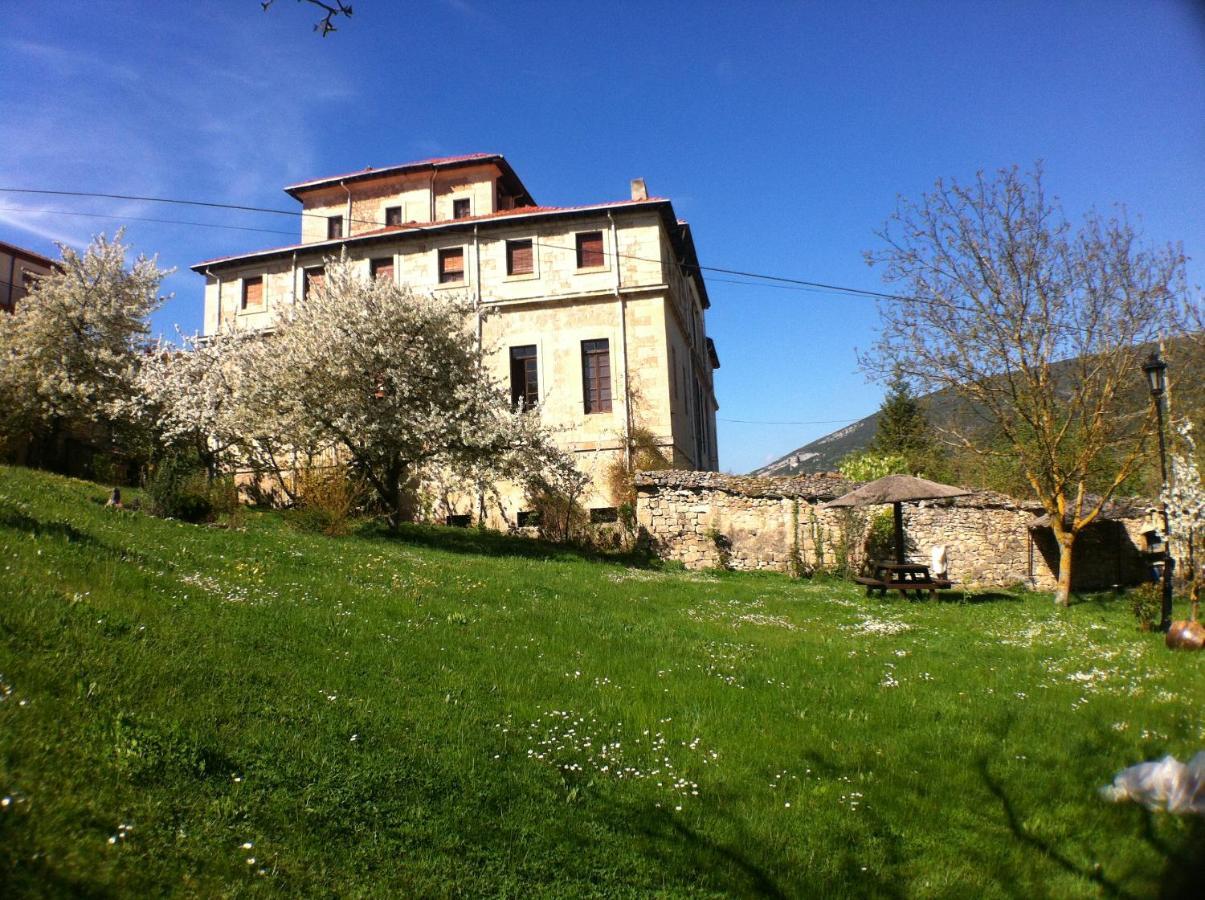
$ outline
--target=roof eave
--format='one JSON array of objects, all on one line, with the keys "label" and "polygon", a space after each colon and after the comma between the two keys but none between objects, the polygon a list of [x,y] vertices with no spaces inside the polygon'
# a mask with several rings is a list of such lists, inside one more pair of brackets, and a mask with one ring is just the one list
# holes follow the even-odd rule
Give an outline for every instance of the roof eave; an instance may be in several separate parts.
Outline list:
[{"label": "roof eave", "polygon": [[283,191],[301,203],[303,194],[319,189],[378,178],[394,177],[429,170],[434,171],[492,164],[496,165],[500,171],[503,179],[509,181],[514,193],[535,205],[534,199],[514,170],[501,154],[485,154],[478,156],[469,156],[442,161],[425,161],[362,171],[290,185]]},{"label": "roof eave", "polygon": [[395,239],[400,236],[431,233],[453,233],[460,230],[471,230],[480,226],[504,226],[510,223],[536,218],[572,217],[606,211],[617,212],[660,208],[672,218],[672,207],[669,200],[657,198],[644,201],[624,201],[618,204],[603,204],[565,209],[542,210],[529,213],[514,213],[498,216],[450,220],[411,227],[401,226],[395,230],[377,232],[344,238],[291,245],[246,254],[203,261],[189,267],[192,271],[203,273],[208,269],[219,267],[232,267],[246,262],[285,257],[302,253],[310,254],[323,248],[339,249],[352,245],[365,245]]}]

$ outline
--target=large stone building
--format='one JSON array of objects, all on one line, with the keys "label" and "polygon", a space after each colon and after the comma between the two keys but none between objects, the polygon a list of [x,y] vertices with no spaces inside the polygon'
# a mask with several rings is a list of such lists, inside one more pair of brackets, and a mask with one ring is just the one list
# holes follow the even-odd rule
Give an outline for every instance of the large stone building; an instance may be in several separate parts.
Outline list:
[{"label": "large stone building", "polygon": [[[322,280],[324,259],[344,252],[370,275],[450,297],[469,295],[477,309],[493,313],[479,318],[484,347],[492,349],[495,374],[509,384],[515,402],[540,402],[546,422],[563,428],[563,441],[595,483],[586,504],[605,520],[615,503],[606,488],[605,468],[628,449],[633,428],[647,429],[676,469],[714,470],[718,467],[712,370],[720,367],[713,342],[706,336],[705,315],[709,302],[689,226],[677,218],[669,200],[648,197],[642,179],[632,181],[630,199],[573,207],[539,206],[502,155],[479,154],[415,162],[309,181],[285,189],[303,208],[300,243],[196,264],[193,269],[206,277],[204,333],[227,327],[259,329],[270,326],[279,308],[299,301]],[[523,499],[512,492],[501,511],[506,522],[517,522]]]},{"label": "large stone building", "polygon": [[0,311],[12,313],[16,306],[26,295],[37,277],[50,273],[59,265],[56,261],[30,250],[0,241]]}]

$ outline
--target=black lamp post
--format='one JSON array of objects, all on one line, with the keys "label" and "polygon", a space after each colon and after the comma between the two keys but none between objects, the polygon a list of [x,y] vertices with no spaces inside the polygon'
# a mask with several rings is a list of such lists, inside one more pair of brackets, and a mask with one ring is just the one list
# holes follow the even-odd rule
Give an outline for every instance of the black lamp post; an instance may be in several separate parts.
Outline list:
[{"label": "black lamp post", "polygon": [[[1166,386],[1165,376],[1167,367],[1157,350],[1152,352],[1142,367],[1147,379],[1157,415],[1157,424],[1160,456],[1162,493],[1166,492],[1168,485],[1166,450],[1164,431],[1163,400]],[[1171,551],[1169,518],[1166,503],[1161,497],[1161,508],[1163,524],[1164,560],[1162,570],[1162,604],[1160,628],[1166,632],[1170,626],[1172,613],[1172,572],[1174,563]]]}]

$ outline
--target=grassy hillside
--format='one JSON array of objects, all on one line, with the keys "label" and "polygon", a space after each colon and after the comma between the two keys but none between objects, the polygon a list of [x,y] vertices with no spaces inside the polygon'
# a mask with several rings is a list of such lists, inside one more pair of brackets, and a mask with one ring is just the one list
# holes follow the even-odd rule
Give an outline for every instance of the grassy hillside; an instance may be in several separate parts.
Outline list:
[{"label": "grassy hillside", "polygon": [[867,599],[844,583],[638,569],[478,532],[412,528],[395,538],[371,531],[338,540],[298,533],[276,514],[250,513],[242,530],[192,526],[102,508],[104,488],[42,474],[0,468],[0,881],[6,895],[693,896],[732,895],[1083,896],[1185,893],[1202,878],[1201,823],[1102,801],[1095,791],[1125,765],[1171,753],[1183,759],[1204,745],[1202,657],[1165,652],[1158,636],[1137,634],[1123,598],[1094,597],[1057,612],[1045,595],[984,595],[939,603]]}]

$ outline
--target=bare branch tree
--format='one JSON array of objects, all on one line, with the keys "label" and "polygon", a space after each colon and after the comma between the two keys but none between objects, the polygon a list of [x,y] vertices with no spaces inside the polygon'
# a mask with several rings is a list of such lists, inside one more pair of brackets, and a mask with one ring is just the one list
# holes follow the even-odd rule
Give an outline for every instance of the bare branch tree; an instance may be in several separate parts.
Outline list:
[{"label": "bare branch tree", "polygon": [[[298,2],[305,2],[317,7],[324,11],[324,15],[314,26],[314,31],[320,31],[322,38],[337,30],[334,19],[340,16],[351,18],[353,14],[352,5],[341,0],[334,0],[330,3],[319,0],[298,0]],[[261,0],[261,8],[266,12],[274,5],[275,0]]]},{"label": "bare branch tree", "polygon": [[[982,427],[953,430],[954,441],[980,454],[1008,454],[1018,465],[1047,513],[1060,548],[1057,604],[1069,604],[1075,536],[1099,517],[1106,503],[1142,462],[1152,416],[1125,412],[1124,398],[1140,388],[1142,347],[1178,329],[1185,290],[1185,257],[1180,247],[1144,250],[1124,217],[1106,219],[1092,212],[1074,233],[1057,202],[1046,197],[1039,166],[1028,176],[1014,167],[966,184],[940,182],[918,202],[902,201],[879,235],[886,247],[867,255],[868,263],[884,265],[884,279],[903,288],[900,299],[880,304],[881,334],[873,349],[859,360],[865,369],[885,378],[898,371],[927,390],[950,390],[974,412]],[[999,438],[994,444],[983,440],[988,431]]]}]

